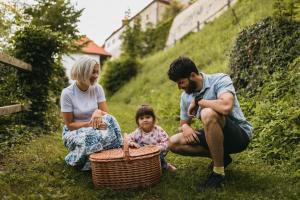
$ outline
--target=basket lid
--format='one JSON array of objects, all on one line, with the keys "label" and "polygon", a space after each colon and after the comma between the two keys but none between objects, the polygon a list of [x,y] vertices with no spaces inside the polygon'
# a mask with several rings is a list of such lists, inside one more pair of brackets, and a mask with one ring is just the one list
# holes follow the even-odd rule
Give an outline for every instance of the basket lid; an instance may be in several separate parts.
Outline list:
[{"label": "basket lid", "polygon": [[[124,150],[121,148],[117,148],[119,149],[112,149],[103,151],[96,153],[91,154],[89,158],[92,161],[111,161],[122,160],[126,159]],[[129,148],[129,155],[128,159],[131,160],[140,159],[151,156],[156,155],[160,153],[160,148],[156,146],[152,145],[150,145],[142,147],[138,148]]]}]

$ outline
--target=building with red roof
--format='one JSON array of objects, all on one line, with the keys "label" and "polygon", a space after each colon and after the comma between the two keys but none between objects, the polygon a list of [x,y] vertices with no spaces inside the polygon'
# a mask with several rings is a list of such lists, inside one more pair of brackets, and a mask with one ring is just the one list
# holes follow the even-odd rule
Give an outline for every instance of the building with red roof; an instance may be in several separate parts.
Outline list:
[{"label": "building with red roof", "polygon": [[70,79],[70,72],[72,67],[76,60],[83,56],[88,56],[96,60],[100,63],[101,69],[105,60],[111,57],[111,54],[106,51],[105,49],[100,46],[98,46],[95,42],[84,35],[80,40],[75,42],[78,46],[81,46],[80,50],[77,52],[66,55],[63,56],[62,61],[63,65],[66,70],[66,74],[69,79]]}]

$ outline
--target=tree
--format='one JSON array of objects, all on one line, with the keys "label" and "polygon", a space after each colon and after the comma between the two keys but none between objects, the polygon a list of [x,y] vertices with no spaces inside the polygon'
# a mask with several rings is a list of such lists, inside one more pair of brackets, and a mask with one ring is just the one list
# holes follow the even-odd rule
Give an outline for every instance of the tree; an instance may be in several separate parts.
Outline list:
[{"label": "tree", "polygon": [[169,18],[173,18],[183,9],[183,5],[179,2],[176,0],[172,0],[170,4],[165,11],[163,15],[163,20],[168,20]]},{"label": "tree", "polygon": [[125,30],[122,34],[121,36],[122,42],[122,48],[121,46],[122,51],[122,55],[127,55],[134,58],[138,57],[143,54],[141,52],[141,51],[143,43],[143,33],[141,29],[141,19],[138,17],[137,17],[133,20],[133,24],[131,27],[130,22],[125,25]]},{"label": "tree", "polygon": [[37,4],[31,7],[27,7],[24,12],[27,17],[31,19],[30,24],[37,26],[48,26],[51,31],[62,33],[61,35],[65,38],[65,40],[69,41],[71,46],[73,43],[73,41],[79,39],[79,32],[77,28],[77,22],[79,22],[79,17],[81,16],[83,9],[77,11],[74,6],[70,2],[70,0],[37,0]]},{"label": "tree", "polygon": [[77,27],[77,23],[82,12],[82,10],[77,11],[69,0],[37,0],[37,4],[23,9],[24,13],[17,21],[19,27],[11,41],[14,48],[12,53],[17,58],[19,58],[31,64],[33,69],[31,73],[21,72],[16,73],[20,82],[19,87],[22,91],[23,98],[28,99],[32,106],[29,115],[26,119],[30,119],[30,124],[37,125],[41,125],[48,128],[59,125],[54,121],[58,119],[57,112],[57,107],[61,90],[68,84],[68,80],[65,75],[65,71],[61,63],[62,55],[69,52],[75,48],[74,40],[76,40],[80,37]]},{"label": "tree", "polygon": [[8,39],[11,32],[12,22],[13,24],[12,15],[16,12],[17,12],[14,8],[9,5],[4,3],[5,2],[0,2],[0,48],[1,50],[5,49],[8,42]]}]

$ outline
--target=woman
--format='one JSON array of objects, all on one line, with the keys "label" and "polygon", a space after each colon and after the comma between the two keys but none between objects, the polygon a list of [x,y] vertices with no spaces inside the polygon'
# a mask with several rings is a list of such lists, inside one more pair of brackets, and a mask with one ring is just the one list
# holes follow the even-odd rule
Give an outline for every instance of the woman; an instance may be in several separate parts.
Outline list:
[{"label": "woman", "polygon": [[61,94],[61,111],[65,124],[62,137],[64,145],[68,148],[69,152],[65,159],[67,164],[86,170],[90,170],[90,164],[87,156],[94,152],[100,151],[104,149],[119,148],[123,143],[123,141],[119,125],[115,118],[107,113],[108,109],[103,88],[97,83],[99,75],[100,67],[96,60],[88,57],[81,57],[73,66],[71,72],[71,79],[76,80],[71,85],[64,89]]}]

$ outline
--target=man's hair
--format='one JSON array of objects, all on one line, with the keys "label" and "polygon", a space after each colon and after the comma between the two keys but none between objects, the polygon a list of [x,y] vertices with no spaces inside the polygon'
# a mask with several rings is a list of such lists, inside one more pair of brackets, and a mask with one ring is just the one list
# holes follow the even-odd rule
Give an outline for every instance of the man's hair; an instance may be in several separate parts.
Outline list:
[{"label": "man's hair", "polygon": [[135,116],[136,123],[139,127],[139,125],[138,121],[140,117],[147,115],[151,115],[149,116],[153,117],[153,121],[155,122],[156,118],[154,111],[152,107],[148,105],[140,105],[138,109]]},{"label": "man's hair", "polygon": [[71,78],[72,80],[76,80],[84,83],[88,85],[91,85],[90,80],[89,80],[93,72],[95,65],[99,64],[96,60],[91,58],[87,56],[82,56],[84,57],[79,58],[74,64],[71,70]]},{"label": "man's hair", "polygon": [[194,72],[197,74],[199,74],[198,70],[195,64],[190,58],[181,56],[182,57],[179,57],[172,62],[168,71],[168,75],[169,79],[175,82],[179,80],[179,79],[188,78],[189,78],[192,72]]}]

